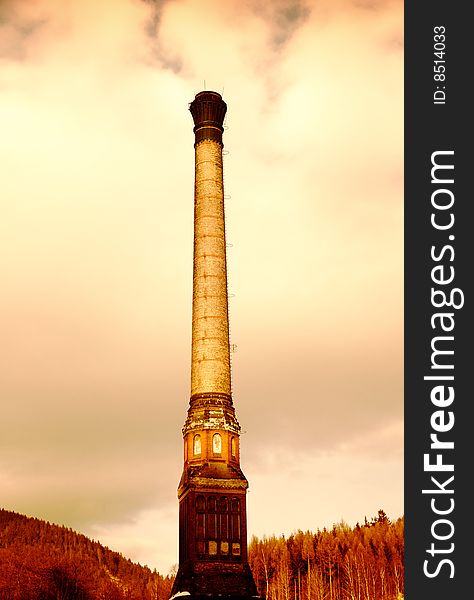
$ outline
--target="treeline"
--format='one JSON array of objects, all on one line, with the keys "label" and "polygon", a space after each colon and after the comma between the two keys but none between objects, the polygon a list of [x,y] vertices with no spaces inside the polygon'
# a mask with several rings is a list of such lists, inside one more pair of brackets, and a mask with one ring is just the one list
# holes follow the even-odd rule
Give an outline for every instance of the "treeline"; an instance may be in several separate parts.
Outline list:
[{"label": "treeline", "polygon": [[[403,600],[404,576],[403,564],[404,542],[404,524],[403,517],[391,523],[382,509],[376,517],[352,528],[342,523],[315,533],[299,531],[287,537],[252,538],[249,547],[249,561],[260,596],[266,600]],[[168,600],[173,582],[173,576],[164,577],[155,571],[134,563],[94,541],[69,529],[0,509],[0,600]]]},{"label": "treeline", "polygon": [[121,554],[112,551],[98,543],[65,527],[57,526],[35,518],[30,518],[0,508],[0,600],[168,600],[172,584],[172,578],[162,576],[158,573],[124,558]]},{"label": "treeline", "polygon": [[249,561],[260,596],[268,600],[402,600],[404,591],[404,522],[403,517],[391,523],[382,509],[376,517],[352,528],[343,523],[336,525],[329,531],[324,529],[315,533],[299,531],[287,537],[264,537],[262,541],[253,536],[249,548]]}]

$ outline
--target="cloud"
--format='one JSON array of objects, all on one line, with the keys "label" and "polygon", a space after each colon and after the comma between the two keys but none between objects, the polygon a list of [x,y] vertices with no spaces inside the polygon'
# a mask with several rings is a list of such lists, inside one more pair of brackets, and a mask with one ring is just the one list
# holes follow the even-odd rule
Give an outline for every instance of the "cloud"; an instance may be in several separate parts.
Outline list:
[{"label": "cloud", "polygon": [[[181,433],[189,397],[192,278],[193,134],[187,104],[202,85],[222,91],[229,107],[224,137],[226,202],[231,328],[234,397],[238,417],[243,427],[242,458],[255,497],[281,480],[302,482],[306,471],[317,480],[333,469],[350,476],[349,468],[360,471],[359,483],[352,481],[359,513],[368,498],[361,484],[374,491],[383,455],[396,483],[401,475],[402,361],[402,13],[399,2],[380,3],[375,11],[346,2],[200,2],[189,0],[157,3],[129,1],[65,3],[42,0],[1,4],[2,53],[0,77],[0,159],[4,167],[0,251],[0,297],[2,425],[0,475],[3,496],[9,507],[83,530],[101,532],[121,544],[135,534],[143,549],[126,544],[142,561],[151,541],[145,531],[151,520],[165,518],[169,537],[176,490],[181,468]],[[331,494],[338,494],[342,484],[328,478],[322,512],[330,520]],[[278,533],[277,514],[265,517],[256,501],[254,518]],[[301,515],[309,525],[311,499],[318,491],[312,488]],[[282,515],[289,502],[283,493],[275,509]],[[287,455],[286,462],[267,462],[266,455]],[[377,498],[385,510],[392,487]],[[176,538],[167,537],[167,551],[175,547]]]},{"label": "cloud", "polygon": [[45,9],[37,2],[24,2],[21,6],[13,0],[3,0],[0,6],[0,61],[6,59],[20,61],[26,59],[28,46],[33,43],[42,33],[46,27],[48,22],[48,18]]},{"label": "cloud", "polygon": [[[248,518],[249,532],[259,536],[289,534],[299,529],[304,531],[330,528],[343,520],[351,526],[364,521],[364,517],[373,517],[381,507],[392,520],[400,516],[399,508],[403,500],[403,477],[396,457],[364,457],[357,453],[348,455],[345,451],[313,454],[308,454],[304,449],[305,440],[301,440],[301,453],[295,456],[280,450],[267,451],[262,459],[268,466],[267,470],[259,464],[255,470],[253,464],[245,471],[250,481],[248,500]],[[277,500],[287,501],[291,506],[291,511],[282,510],[284,503]],[[285,483],[275,474],[285,472]],[[284,486],[291,490],[291,495],[286,493]],[[272,502],[268,504],[268,498],[273,498]]]},{"label": "cloud", "polygon": [[281,51],[294,32],[307,20],[311,11],[311,3],[298,0],[290,2],[286,0],[280,0],[276,2],[261,2],[255,1],[249,2],[250,9],[264,21],[271,30],[270,39],[270,47],[275,51]]}]

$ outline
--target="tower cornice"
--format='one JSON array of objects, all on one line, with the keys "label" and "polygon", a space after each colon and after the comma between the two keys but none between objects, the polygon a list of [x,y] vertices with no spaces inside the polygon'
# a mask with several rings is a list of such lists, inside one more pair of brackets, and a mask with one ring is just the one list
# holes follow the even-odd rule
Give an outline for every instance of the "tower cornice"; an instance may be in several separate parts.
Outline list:
[{"label": "tower cornice", "polygon": [[195,145],[206,139],[216,141],[222,146],[222,134],[224,130],[223,125],[227,107],[220,94],[212,91],[204,91],[197,94],[194,100],[190,104],[190,110],[194,121]]}]

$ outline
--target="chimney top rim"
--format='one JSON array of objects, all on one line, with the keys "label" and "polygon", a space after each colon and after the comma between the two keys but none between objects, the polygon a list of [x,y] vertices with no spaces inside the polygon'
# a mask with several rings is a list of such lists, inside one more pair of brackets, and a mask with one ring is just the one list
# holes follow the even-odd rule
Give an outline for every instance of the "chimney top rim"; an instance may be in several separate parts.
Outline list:
[{"label": "chimney top rim", "polygon": [[222,100],[222,95],[219,93],[212,90],[204,90],[199,92],[195,95],[195,99],[203,95],[213,95],[217,97],[218,99]]}]

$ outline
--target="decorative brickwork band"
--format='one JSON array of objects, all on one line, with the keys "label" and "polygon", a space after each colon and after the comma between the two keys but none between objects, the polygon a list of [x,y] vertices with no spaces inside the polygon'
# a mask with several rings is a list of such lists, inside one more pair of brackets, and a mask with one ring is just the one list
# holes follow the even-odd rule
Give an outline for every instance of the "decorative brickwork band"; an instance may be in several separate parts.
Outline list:
[{"label": "decorative brickwork band", "polygon": [[230,394],[212,393],[201,393],[199,394],[193,394],[190,399],[190,405],[193,406],[197,404],[201,405],[210,404],[216,405],[217,404],[228,405],[232,405],[232,399]]}]

